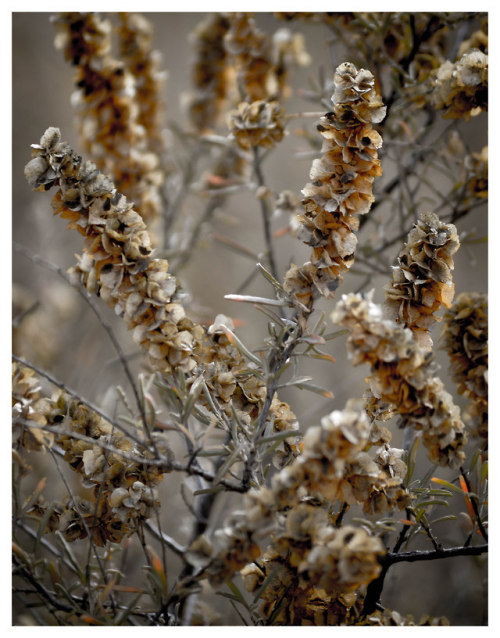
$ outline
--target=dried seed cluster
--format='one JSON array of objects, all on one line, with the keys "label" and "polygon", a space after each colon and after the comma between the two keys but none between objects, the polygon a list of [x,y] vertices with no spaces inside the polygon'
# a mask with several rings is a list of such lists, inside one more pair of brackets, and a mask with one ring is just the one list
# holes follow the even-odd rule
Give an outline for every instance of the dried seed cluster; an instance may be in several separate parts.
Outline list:
[{"label": "dried seed cluster", "polygon": [[310,174],[311,181],[302,191],[304,198],[302,202],[305,213],[299,217],[298,238],[313,248],[310,262],[300,267],[293,265],[287,273],[285,279],[285,289],[307,308],[311,309],[313,298],[319,294],[332,297],[344,274],[352,266],[357,240],[355,233],[359,227],[359,215],[368,213],[374,200],[372,189],[374,178],[383,174],[376,150],[382,146],[382,138],[372,126],[384,118],[386,109],[375,89],[374,77],[368,70],[358,70],[352,63],[343,63],[337,68],[334,79],[335,87],[333,111],[321,118],[318,129],[323,138],[322,158],[314,160]]},{"label": "dried seed cluster", "polygon": [[284,626],[300,625],[305,626],[335,626],[356,624],[357,619],[362,609],[362,599],[360,594],[356,592],[340,594],[327,592],[312,585],[300,587],[297,570],[290,567],[287,560],[283,558],[276,552],[269,551],[259,562],[260,568],[255,565],[250,565],[243,570],[244,582],[247,589],[255,593],[264,583],[267,575],[275,573],[274,578],[268,583],[259,599],[257,608],[259,616],[267,620],[272,619],[273,625]]},{"label": "dried seed cluster", "polygon": [[464,414],[464,418],[473,436],[488,437],[488,310],[487,295],[473,292],[460,294],[451,308],[445,313],[442,337],[442,344],[449,354],[453,379],[457,385],[459,393],[469,398],[470,403]]},{"label": "dried seed cluster", "polygon": [[267,576],[276,573],[262,593],[259,603],[259,613],[267,619],[276,611],[274,624],[310,624],[313,619],[322,624],[321,619],[345,621],[351,607],[356,603],[356,595],[350,594],[362,585],[368,583],[378,576],[381,568],[378,559],[385,551],[379,538],[370,536],[364,529],[348,526],[337,529],[329,523],[327,511],[302,503],[289,512],[282,532],[274,537],[272,545],[259,561],[245,567],[241,572],[247,591],[255,592],[262,586]]},{"label": "dried seed cluster", "polygon": [[[308,496],[332,503],[338,501],[350,504],[362,503],[365,513],[387,513],[396,507],[403,508],[409,504],[409,496],[402,483],[406,472],[406,465],[401,459],[402,451],[389,446],[391,435],[387,429],[371,426],[362,406],[362,402],[350,400],[343,411],[334,411],[321,419],[321,425],[309,428],[304,437],[302,453],[297,459],[272,479],[272,488],[278,504],[286,496],[288,506]],[[367,453],[371,447],[372,454]]]},{"label": "dried seed cluster", "polygon": [[436,109],[443,110],[444,117],[453,118],[463,118],[467,120],[472,116],[477,116],[482,110],[487,111],[488,103],[488,55],[478,50],[471,50],[463,55],[455,64],[450,61],[444,62],[434,73],[432,79],[433,88],[431,96],[431,102]]},{"label": "dried seed cluster", "polygon": [[284,137],[284,110],[277,101],[268,101],[258,100],[251,102],[240,102],[237,111],[232,111],[228,117],[228,123],[232,134],[241,148],[248,149],[255,147],[271,148]]},{"label": "dried seed cluster", "polygon": [[165,136],[165,102],[162,96],[167,74],[162,68],[162,58],[159,51],[153,49],[153,39],[154,31],[152,23],[142,15],[135,13],[123,12],[118,14],[119,18],[119,23],[117,31],[121,56],[127,68],[134,77],[136,96],[136,101],[138,108],[138,124],[143,127],[146,134],[148,149],[160,156],[165,152],[166,143]]},{"label": "dried seed cluster", "polygon": [[230,21],[228,15],[217,13],[208,17],[198,24],[191,37],[191,41],[195,51],[195,58],[192,73],[195,90],[189,99],[189,114],[192,122],[198,131],[204,133],[215,128],[225,101],[229,93],[234,69],[228,63],[228,56],[224,43],[224,38],[230,26]]},{"label": "dried seed cluster", "polygon": [[230,27],[224,38],[224,45],[236,71],[236,81],[241,100],[237,110],[229,113],[228,120],[229,127],[238,144],[245,149],[260,146],[265,148],[272,147],[284,137],[284,111],[277,100],[288,96],[292,92],[287,83],[288,68],[293,64],[307,65],[310,59],[304,47],[303,37],[293,34],[287,29],[280,29],[274,35],[272,40],[257,28],[253,19],[246,13],[229,14]]},{"label": "dried seed cluster", "polygon": [[[210,541],[202,536],[190,547],[191,559],[194,564],[205,567],[207,575],[215,583],[220,583],[260,555],[259,543],[270,534],[273,540],[269,555],[282,554],[281,562],[286,562],[287,551],[279,549],[279,539],[287,528],[289,518],[301,515],[295,513],[304,511],[304,502],[313,501],[322,518],[338,500],[349,504],[362,503],[366,513],[386,513],[397,507],[404,508],[409,504],[409,494],[402,484],[407,470],[401,458],[403,451],[389,446],[391,435],[388,429],[371,426],[360,402],[350,400],[344,410],[333,412],[322,419],[320,426],[309,428],[304,438],[302,452],[296,459],[272,478],[271,486],[249,491],[245,496],[245,510],[234,514]],[[338,591],[349,591],[347,575],[343,575],[341,582],[334,589]],[[328,574],[317,575],[316,586],[322,579],[337,578],[338,572],[328,570]],[[304,578],[312,579],[312,566],[307,567],[311,574]],[[328,544],[333,539],[325,532]],[[357,587],[364,582],[362,578],[357,581]],[[321,534],[315,537],[320,544]]]},{"label": "dried seed cluster", "polygon": [[421,348],[431,349],[432,345],[429,329],[433,323],[441,319],[434,314],[441,306],[450,307],[454,296],[454,285],[452,281],[453,255],[458,249],[460,244],[456,228],[453,224],[442,223],[434,213],[424,212],[408,235],[408,239],[398,257],[398,265],[393,268],[391,283],[385,289],[385,308],[388,318],[401,323],[412,331],[416,341]]},{"label": "dried seed cluster", "polygon": [[236,69],[236,82],[242,99],[248,102],[268,99],[277,95],[278,86],[272,62],[271,40],[265,33],[259,30],[251,16],[247,13],[233,13],[228,15],[230,26],[224,37],[224,45],[227,53],[233,58]]},{"label": "dried seed cluster", "polygon": [[[163,474],[171,470],[172,456],[163,434],[153,433],[155,448],[154,452],[144,445],[134,442],[86,406],[59,389],[50,398],[41,396],[39,382],[31,369],[13,363],[13,386],[14,438],[18,446],[28,449],[39,449],[50,448],[55,444],[64,451],[64,459],[72,469],[83,476],[83,486],[92,489],[90,498],[76,503],[70,499],[63,505],[59,503],[52,511],[51,529],[60,529],[69,541],[86,537],[89,531],[97,546],[104,546],[106,542],[118,542],[135,531],[139,522],[152,516],[155,507],[160,505],[153,487],[162,479]],[[32,513],[41,516],[47,511],[47,505],[38,501]],[[162,464],[148,464],[152,458],[162,458]]]},{"label": "dried seed cluster", "polygon": [[26,179],[35,190],[43,191],[55,186],[59,187],[52,201],[53,208],[86,238],[85,252],[72,272],[74,279],[79,280],[90,292],[96,292],[124,318],[129,328],[134,331],[134,340],[147,348],[154,369],[169,373],[175,365],[188,373],[197,365],[191,354],[194,338],[202,329],[186,319],[183,307],[176,302],[177,282],[168,272],[168,261],[151,259],[152,250],[149,235],[143,220],[124,196],[117,192],[111,180],[98,171],[94,162],[85,161],[60,139],[60,129],[49,128],[42,137],[39,145],[33,145],[34,157],[25,168]]},{"label": "dried seed cluster", "polygon": [[[112,175],[120,191],[137,204],[142,215],[149,224],[160,215],[162,204],[160,189],[164,179],[158,154],[163,145],[160,129],[161,92],[164,74],[160,73],[158,54],[151,51],[151,27],[144,18],[129,14],[122,18],[119,34],[125,61],[116,60],[111,54],[113,28],[111,22],[95,13],[59,13],[54,22],[57,30],[56,47],[63,50],[66,59],[76,66],[75,84],[77,88],[72,97],[73,104],[77,110],[81,144],[105,174]],[[140,36],[131,44],[134,34]]]},{"label": "dried seed cluster", "polygon": [[[90,291],[95,292],[122,317],[133,334],[134,341],[145,349],[153,368],[164,375],[179,370],[188,375],[190,385],[201,372],[222,409],[231,420],[233,408],[241,423],[249,427],[260,412],[266,393],[266,383],[250,373],[248,365],[225,332],[225,320],[216,322],[208,330],[187,317],[181,302],[181,295],[177,279],[168,272],[168,261],[161,259],[153,259],[150,241],[144,221],[124,196],[117,192],[111,180],[100,173],[92,162],[85,161],[60,139],[60,130],[52,127],[43,135],[39,144],[33,145],[33,158],[25,168],[26,179],[35,190],[45,191],[56,185],[58,189],[52,200],[53,208],[85,237],[85,252],[70,273],[76,283],[80,283]],[[295,416],[287,405],[274,397],[269,416],[281,430],[299,428]],[[279,451],[296,455],[295,447],[284,443]]]},{"label": "dried seed cluster", "polygon": [[[291,90],[287,83],[289,67],[293,65],[307,65],[311,59],[305,50],[303,34],[291,34],[290,29],[279,29],[271,38],[258,29],[251,15],[247,13],[217,13],[208,17],[198,25],[193,34],[192,43],[195,50],[195,60],[193,66],[194,93],[189,97],[189,109],[191,120],[198,131],[205,133],[216,128],[225,101],[237,101],[237,93],[246,106],[230,114],[230,128],[241,132],[236,136],[238,143],[245,137],[241,131],[246,125],[250,129],[255,129],[258,121],[260,129],[270,128],[267,136],[262,132],[259,136],[249,133],[253,145],[260,145],[267,138],[273,144],[281,139],[283,133],[271,130],[284,127],[280,119],[281,114],[273,102],[279,98],[289,96]],[[250,144],[243,142],[242,146],[247,149]],[[270,107],[260,104],[271,101]]]},{"label": "dried seed cluster", "polygon": [[13,362],[12,367],[12,402],[13,444],[16,449],[21,448],[28,450],[41,450],[52,445],[54,441],[54,434],[43,429],[47,421],[37,408],[37,404],[41,399],[41,386],[38,379],[32,370]]},{"label": "dried seed cluster", "polygon": [[488,197],[488,146],[484,146],[479,153],[472,153],[466,157],[464,163],[469,175],[468,186],[468,191],[469,195],[476,198],[485,199]]},{"label": "dried seed cluster", "polygon": [[238,145],[244,149],[261,146],[265,148],[271,148],[284,137],[284,111],[276,100],[279,95],[279,85],[276,72],[272,60],[272,44],[270,38],[258,29],[252,17],[247,13],[229,14],[230,27],[224,38],[224,46],[236,69],[236,82],[241,100],[237,110],[228,112],[228,126]]},{"label": "dried seed cluster", "polygon": [[382,308],[371,301],[371,295],[351,294],[342,296],[331,316],[333,322],[348,328],[351,333],[348,339],[348,353],[354,364],[370,363],[372,374],[368,379],[372,393],[376,398],[392,404],[403,418],[403,424],[422,431],[424,443],[432,461],[441,465],[459,466],[466,457],[462,449],[466,441],[464,426],[460,417],[460,411],[438,377],[432,376],[431,364],[432,356],[417,345],[410,330],[392,321],[383,318]]},{"label": "dried seed cluster", "polygon": [[450,624],[446,617],[432,617],[425,614],[417,623],[411,614],[404,616],[396,611],[387,608],[382,611],[377,610],[356,624],[367,626],[449,626]]}]

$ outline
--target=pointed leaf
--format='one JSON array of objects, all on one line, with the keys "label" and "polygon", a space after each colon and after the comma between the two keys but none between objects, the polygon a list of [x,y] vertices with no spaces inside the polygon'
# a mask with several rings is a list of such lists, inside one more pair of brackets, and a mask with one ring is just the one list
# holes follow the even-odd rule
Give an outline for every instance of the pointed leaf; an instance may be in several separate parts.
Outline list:
[{"label": "pointed leaf", "polygon": [[294,385],[300,389],[307,390],[313,392],[322,396],[329,399],[334,399],[334,394],[330,391],[310,383],[299,383]]},{"label": "pointed leaf", "polygon": [[430,480],[435,483],[441,484],[442,485],[452,490],[461,494],[463,493],[463,490],[451,483],[443,479],[435,477],[432,477]]},{"label": "pointed leaf", "polygon": [[229,294],[224,296],[224,298],[230,300],[240,302],[252,303],[257,304],[262,304],[276,306],[286,306],[289,304],[285,301],[262,297],[245,295]]}]

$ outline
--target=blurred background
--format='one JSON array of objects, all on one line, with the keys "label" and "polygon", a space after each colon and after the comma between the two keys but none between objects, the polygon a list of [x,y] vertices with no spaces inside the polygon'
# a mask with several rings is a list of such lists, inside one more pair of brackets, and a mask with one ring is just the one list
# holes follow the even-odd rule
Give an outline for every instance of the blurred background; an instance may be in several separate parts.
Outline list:
[{"label": "blurred background", "polygon": [[[70,102],[74,71],[53,46],[55,32],[48,13],[13,13],[13,241],[65,270],[71,266],[82,249],[81,236],[66,230],[64,221],[51,215],[50,196],[32,192],[22,172],[30,157],[30,144],[37,143],[48,126],[60,127],[63,138],[77,151],[79,143]],[[28,310],[14,335],[14,351],[47,371],[86,398],[112,411],[116,384],[128,388],[122,369],[102,327],[82,299],[60,277],[13,250],[14,320]],[[249,304],[238,304],[224,299],[224,295],[241,290],[244,294],[274,296],[271,287],[258,275],[242,290],[242,286],[255,268],[255,262],[212,238],[213,232],[243,245],[259,256],[265,249],[259,202],[251,191],[244,191],[231,196],[204,233],[180,279],[190,298],[192,316],[210,323],[219,312],[238,320],[238,334],[251,349],[259,345],[267,335],[267,319]],[[487,607],[484,558],[459,558],[426,563],[400,564],[391,568],[381,602],[403,614],[447,616],[452,624],[475,625],[486,623]],[[333,400],[297,390],[280,394],[298,416],[302,433],[332,409],[342,409],[348,398],[362,396],[367,368],[353,368],[346,357],[345,336],[322,348],[336,359],[336,364],[302,359],[300,373],[334,394]],[[147,13],[155,28],[155,47],[161,52],[168,77],[165,87],[167,126],[189,128],[184,100],[191,90],[191,67],[194,59],[189,37],[206,13]],[[303,131],[315,136],[315,118],[290,120],[289,133],[263,163],[268,188],[275,194],[288,188],[300,199],[300,191],[309,180],[311,154]],[[270,14],[255,14],[257,25],[269,34],[284,26],[304,33],[312,64],[291,70],[290,82],[294,88],[308,89],[311,78],[331,78],[337,65],[344,61],[326,25],[295,22],[285,25]],[[487,292],[487,244],[469,242],[455,256],[455,294],[465,291]],[[175,513],[184,507],[180,493],[181,478],[170,474],[161,489],[170,514],[164,516],[166,531],[183,543],[191,532]],[[282,277],[291,261],[300,264],[308,259],[309,249],[287,233],[275,241],[279,272]],[[479,152],[487,142],[487,121],[485,113],[459,126],[464,141],[473,152]],[[125,352],[130,356],[137,374],[145,364],[125,327],[103,303],[101,316],[112,324]],[[459,221],[458,231],[476,239],[487,237],[486,205]],[[32,452],[32,474],[28,482],[33,485],[53,471],[50,460]],[[448,372],[448,355],[435,349],[441,377],[459,405],[465,404],[456,394]],[[295,91],[285,105],[288,113],[320,110]],[[366,289],[375,288],[375,301],[383,302],[383,288],[390,278],[390,262],[385,273],[375,273]],[[452,545],[464,538],[456,523],[442,523],[441,542]],[[348,272],[337,294],[358,290],[365,282],[362,276]],[[393,160],[385,162],[381,151],[384,176],[375,183],[375,195],[394,175],[397,168]],[[182,215],[198,217],[204,206],[195,195],[186,199]],[[61,487],[57,480],[47,482],[46,497],[62,498]],[[234,624],[233,612],[219,600],[221,624]],[[328,316],[336,302],[320,301],[316,317],[324,310],[331,331]],[[430,468],[422,448],[417,459],[421,476]],[[375,231],[368,223],[358,237],[361,244]],[[273,219],[273,232],[287,226],[287,217]],[[393,445],[402,446],[402,434],[393,426]],[[390,207],[377,209],[380,220],[391,213]],[[26,616],[26,609],[15,609],[19,624]],[[395,259],[402,245],[394,244],[389,261]],[[434,194],[429,190],[426,208],[432,211]],[[440,324],[433,328],[434,344],[439,342]],[[439,175],[433,186],[440,190]],[[172,570],[180,569],[173,558]],[[421,546],[427,548],[428,540],[422,539]]]}]

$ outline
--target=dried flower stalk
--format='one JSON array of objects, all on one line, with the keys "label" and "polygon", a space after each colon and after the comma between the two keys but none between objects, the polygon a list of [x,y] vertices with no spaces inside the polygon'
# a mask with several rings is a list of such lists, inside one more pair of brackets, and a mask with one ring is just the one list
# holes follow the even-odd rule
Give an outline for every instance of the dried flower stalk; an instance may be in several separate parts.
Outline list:
[{"label": "dried flower stalk", "polygon": [[[402,483],[407,468],[401,460],[402,451],[390,447],[391,434],[387,429],[371,426],[359,401],[350,400],[343,411],[335,411],[321,419],[321,425],[309,428],[304,437],[302,453],[294,462],[273,478],[272,485],[276,494],[283,494],[291,490],[293,495],[288,497],[288,506],[306,495],[326,500],[332,503],[338,501],[350,504],[362,503],[365,513],[387,513],[396,507],[403,508],[408,505],[408,495]],[[367,452],[371,447],[375,453],[373,457]]]},{"label": "dried flower stalk", "polygon": [[236,13],[228,15],[230,26],[224,37],[224,45],[227,53],[233,57],[236,68],[236,81],[242,100],[249,102],[271,99],[277,95],[278,84],[274,73],[271,57],[271,42],[268,36],[258,29],[252,17],[247,13]]},{"label": "dried flower stalk", "polygon": [[208,17],[197,26],[191,37],[195,52],[195,59],[192,73],[195,90],[189,101],[189,113],[191,121],[199,132],[204,133],[211,131],[216,127],[225,102],[228,96],[233,79],[233,68],[228,62],[228,56],[224,43],[224,38],[230,27],[230,18],[224,14],[217,13]]},{"label": "dried flower stalk", "polygon": [[441,465],[459,466],[466,456],[462,450],[466,437],[459,409],[453,402],[451,395],[444,389],[442,381],[438,377],[432,376],[431,355],[422,350],[415,341],[411,331],[394,322],[383,318],[381,307],[371,302],[371,295],[350,294],[342,296],[330,318],[334,323],[347,327],[351,332],[348,341],[348,353],[354,364],[370,363],[372,373],[368,380],[373,396],[394,405],[403,419],[403,426],[412,426],[423,432],[423,440],[432,461]]},{"label": "dried flower stalk", "polygon": [[[139,125],[143,127],[146,135],[148,149],[160,157],[165,153],[166,144],[165,135],[165,102],[162,96],[167,75],[166,71],[162,70],[162,58],[160,52],[152,49],[153,37],[153,24],[140,14],[124,12],[119,14],[120,23],[117,30],[119,41],[121,57],[135,80],[136,102],[139,110],[137,120]],[[139,208],[142,202],[137,201]]]},{"label": "dried flower stalk", "polygon": [[[136,204],[149,225],[160,215],[163,206],[160,191],[164,178],[157,149],[161,146],[157,107],[152,108],[152,102],[159,99],[160,78],[157,70],[158,62],[148,49],[149,42],[143,40],[142,46],[134,49],[126,44],[127,29],[136,29],[145,35],[146,29],[143,18],[140,23],[133,18],[128,18],[121,31],[122,42],[126,56],[126,63],[113,58],[111,54],[112,24],[95,13],[60,13],[53,21],[58,32],[55,42],[57,48],[63,50],[66,59],[76,66],[75,84],[77,88],[72,97],[72,101],[77,111],[81,144],[104,173],[112,176],[120,191]],[[145,65],[143,71],[138,75],[140,64]]]},{"label": "dried flower stalk", "polygon": [[412,331],[419,346],[424,349],[432,349],[432,340],[429,333],[430,326],[442,318],[434,316],[441,306],[450,308],[454,294],[454,286],[451,272],[454,267],[452,256],[458,249],[460,244],[456,228],[453,224],[442,223],[434,213],[424,212],[408,235],[408,239],[398,257],[398,265],[393,267],[391,283],[385,288],[385,308],[388,318],[401,323]]},{"label": "dried flower stalk", "polygon": [[380,572],[381,567],[377,559],[385,552],[379,538],[370,536],[365,530],[351,526],[336,529],[328,521],[328,515],[325,510],[303,503],[289,511],[283,531],[273,539],[272,545],[257,563],[246,566],[241,572],[247,590],[254,592],[263,585],[267,574],[277,573],[264,591],[260,599],[259,612],[266,619],[274,614],[274,623],[280,625],[295,625],[310,624],[313,619],[320,625],[326,624],[324,620],[336,620],[335,624],[343,623],[351,614],[351,608],[357,603],[357,596],[351,594],[361,586],[374,580]]},{"label": "dried flower stalk", "polygon": [[314,160],[310,174],[311,183],[307,184],[302,192],[304,196],[302,203],[306,213],[299,217],[298,237],[313,248],[310,261],[300,267],[293,265],[285,276],[285,289],[290,293],[304,306],[310,310],[315,296],[322,295],[331,298],[342,279],[343,275],[353,264],[357,239],[355,233],[359,227],[359,216],[368,213],[373,201],[372,186],[374,178],[383,174],[376,150],[382,146],[382,138],[372,126],[383,119],[386,110],[375,89],[373,76],[368,70],[358,70],[352,63],[343,63],[336,69],[333,111],[321,118],[318,129],[323,138],[322,158]]},{"label": "dried flower stalk", "polygon": [[460,293],[451,308],[445,313],[442,337],[442,344],[449,354],[453,379],[457,385],[458,392],[471,400],[464,414],[464,419],[472,435],[487,438],[488,434],[488,306],[486,294],[474,293]]}]

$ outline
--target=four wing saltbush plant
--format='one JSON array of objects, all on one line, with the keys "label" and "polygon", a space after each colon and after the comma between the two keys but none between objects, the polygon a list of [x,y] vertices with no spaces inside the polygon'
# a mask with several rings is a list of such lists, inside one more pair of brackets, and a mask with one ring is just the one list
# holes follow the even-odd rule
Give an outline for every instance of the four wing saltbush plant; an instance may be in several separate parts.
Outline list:
[{"label": "four wing saltbush plant", "polygon": [[[26,154],[23,189],[52,194],[35,198],[30,213],[34,219],[62,218],[78,252],[69,264],[50,233],[14,242],[14,256],[37,277],[16,276],[13,291],[13,563],[14,623],[44,625],[346,625],[350,626],[486,624],[488,444],[488,306],[481,255],[488,189],[488,152],[484,142],[488,100],[488,16],[477,13],[220,13],[190,16],[190,28],[181,35],[182,14],[106,14],[70,12],[51,17],[55,47],[73,69],[76,142],[52,120]],[[178,101],[179,119],[169,115],[167,68],[183,69],[180,61],[153,48],[173,34],[190,43],[190,86]],[[206,282],[207,291],[197,292],[197,279]]]}]

